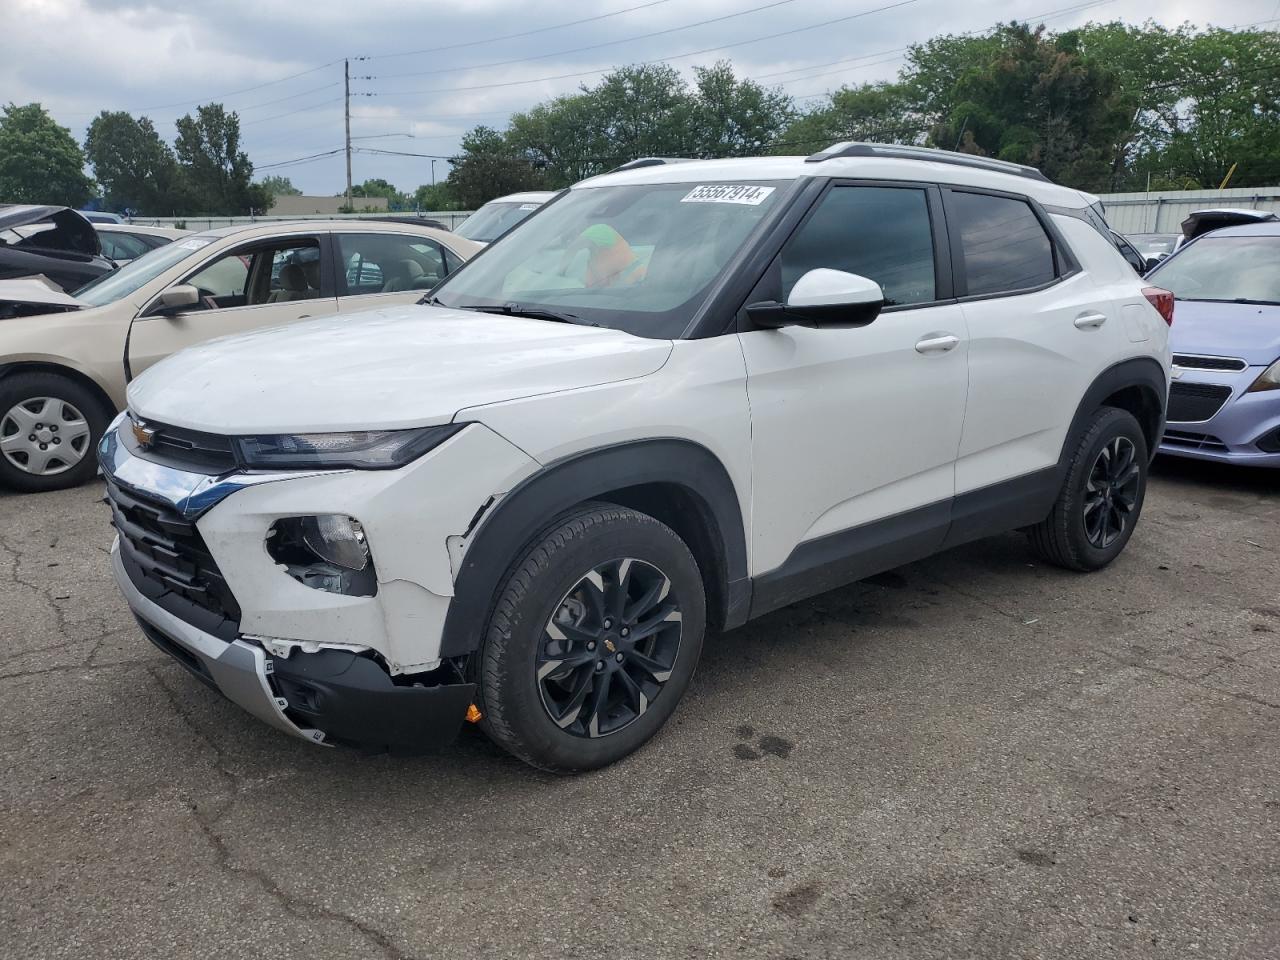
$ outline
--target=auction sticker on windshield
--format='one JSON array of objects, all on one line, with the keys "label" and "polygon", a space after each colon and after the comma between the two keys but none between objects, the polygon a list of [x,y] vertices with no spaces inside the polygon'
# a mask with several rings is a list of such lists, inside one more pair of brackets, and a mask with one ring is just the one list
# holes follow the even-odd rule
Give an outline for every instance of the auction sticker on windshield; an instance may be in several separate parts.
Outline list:
[{"label": "auction sticker on windshield", "polygon": [[740,185],[698,185],[679,201],[681,202],[726,203],[748,205],[760,205],[774,191],[774,187],[768,186]]}]

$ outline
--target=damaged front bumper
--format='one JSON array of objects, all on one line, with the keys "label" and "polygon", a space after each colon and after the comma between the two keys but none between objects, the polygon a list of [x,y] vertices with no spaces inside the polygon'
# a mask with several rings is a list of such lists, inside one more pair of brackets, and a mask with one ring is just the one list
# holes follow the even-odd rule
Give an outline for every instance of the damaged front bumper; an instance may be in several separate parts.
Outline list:
[{"label": "damaged front bumper", "polygon": [[[457,466],[489,475],[489,490],[509,489],[510,478],[530,470],[528,457],[483,427],[472,427],[413,463],[394,471],[198,474],[161,461],[154,453],[135,451],[122,441],[118,422],[104,438],[99,455],[119,536],[111,551],[115,579],[149,639],[201,680],[274,728],[307,740],[405,752],[446,743],[455,737],[476,692],[453,660],[440,658],[442,628],[452,595],[455,540],[465,540],[468,520],[484,502],[479,488],[452,483]],[[366,532],[378,581],[372,595],[343,595],[307,586],[271,557],[266,544],[278,519],[336,512],[357,518]]]},{"label": "damaged front bumper", "polygon": [[297,652],[288,658],[275,657],[253,641],[241,637],[228,641],[199,630],[148,599],[134,584],[125,569],[118,541],[111,550],[114,577],[147,638],[199,679],[260,720],[288,734],[315,743],[336,743],[364,748],[408,751],[445,745],[455,738],[475,695],[475,685],[466,682],[398,685],[373,658],[348,651],[327,649],[308,654]]}]

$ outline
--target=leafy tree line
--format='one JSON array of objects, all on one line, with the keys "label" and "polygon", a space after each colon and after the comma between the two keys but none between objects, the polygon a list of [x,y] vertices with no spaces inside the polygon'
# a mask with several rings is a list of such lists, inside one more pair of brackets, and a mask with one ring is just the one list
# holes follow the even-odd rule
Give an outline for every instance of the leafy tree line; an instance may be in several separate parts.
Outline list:
[{"label": "leafy tree line", "polygon": [[666,66],[623,67],[592,86],[513,115],[505,133],[478,126],[464,137],[447,185],[468,206],[519,189],[559,188],[639,156],[721,157],[765,153],[808,153],[845,139],[933,146],[1034,165],[1058,182],[1090,191],[1215,188],[1231,173],[1230,186],[1259,186],[1280,183],[1280,35],[1273,31],[1176,28],[1115,22],[1055,33],[1013,22],[981,35],[942,35],[911,47],[894,80],[843,87],[802,111],[790,97],[735,76],[728,63],[696,71],[692,87]]},{"label": "leafy tree line", "polygon": [[[620,67],[595,84],[512,115],[504,132],[480,125],[465,134],[447,180],[406,193],[380,177],[353,187],[353,208],[362,209],[361,198],[385,197],[392,210],[473,209],[496,196],[522,190],[559,188],[641,156],[714,157],[813,152],[843,138],[934,146],[1034,165],[1058,182],[1090,191],[1215,188],[1229,175],[1231,187],[1280,184],[1280,35],[1274,31],[1174,28],[1113,22],[1055,33],[1014,22],[979,35],[941,35],[909,48],[903,66],[893,80],[845,86],[802,110],[791,96],[737,75],[726,61],[694,69],[692,81],[663,64]],[[83,148],[37,104],[9,105],[0,115],[0,201],[82,203],[100,189],[109,210],[133,209],[144,214],[240,214],[267,209],[273,196],[296,191],[284,176],[252,182],[253,166],[241,147],[238,116],[212,103],[179,120],[173,146],[164,142],[149,119],[105,110],[92,122]],[[84,173],[88,161],[98,185]]]}]

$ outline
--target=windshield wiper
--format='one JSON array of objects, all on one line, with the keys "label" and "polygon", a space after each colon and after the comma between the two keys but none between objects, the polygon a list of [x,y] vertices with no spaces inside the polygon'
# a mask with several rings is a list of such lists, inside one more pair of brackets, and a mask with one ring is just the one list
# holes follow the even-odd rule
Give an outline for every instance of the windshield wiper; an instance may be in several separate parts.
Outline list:
[{"label": "windshield wiper", "polygon": [[468,306],[459,308],[485,313],[551,321],[596,327],[604,326],[570,313],[542,308],[524,308],[517,304],[506,304],[501,306]]}]

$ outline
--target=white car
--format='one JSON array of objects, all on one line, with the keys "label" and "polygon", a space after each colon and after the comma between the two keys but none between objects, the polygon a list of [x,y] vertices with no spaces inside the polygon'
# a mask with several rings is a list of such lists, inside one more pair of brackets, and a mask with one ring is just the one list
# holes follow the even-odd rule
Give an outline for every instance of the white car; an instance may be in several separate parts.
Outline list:
[{"label": "white car", "polygon": [[529,191],[500,197],[486,203],[464,221],[455,231],[460,236],[481,244],[487,244],[494,241],[528,217],[557,194],[553,191]]},{"label": "white car", "polygon": [[1086,197],[1025,167],[917,148],[842,143],[814,156],[631,165],[579,184],[444,282],[426,304],[322,320],[193,348],[161,362],[137,381],[100,454],[119,537],[112,552],[116,580],[148,636],[199,677],[272,726],[317,742],[409,749],[450,740],[467,717],[514,754],[549,771],[580,771],[615,761],[647,741],[674,711],[697,664],[704,635],[973,538],[1024,527],[1038,556],[1073,570],[1098,570],[1124,549],[1142,510],[1148,463],[1162,430],[1170,372],[1171,297],[1136,278]]}]

